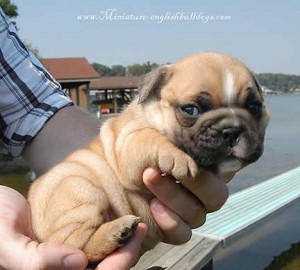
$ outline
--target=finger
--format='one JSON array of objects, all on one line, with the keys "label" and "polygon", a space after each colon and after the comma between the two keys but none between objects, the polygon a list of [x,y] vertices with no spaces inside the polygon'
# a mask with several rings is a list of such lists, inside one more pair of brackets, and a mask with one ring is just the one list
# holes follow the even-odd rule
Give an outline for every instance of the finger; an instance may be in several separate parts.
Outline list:
[{"label": "finger", "polygon": [[153,199],[150,203],[150,208],[154,219],[157,224],[163,231],[166,238],[164,242],[171,244],[177,245],[185,243],[189,241],[191,237],[192,233],[190,226],[186,223],[176,214],[171,210],[164,205],[157,199]]},{"label": "finger", "polygon": [[[0,203],[1,207],[0,220],[1,227],[0,230],[4,228],[9,228],[16,231],[21,232],[26,235],[30,237],[32,234],[30,215],[30,211],[29,204],[25,197],[15,190],[9,187],[4,186],[0,185]],[[3,232],[4,236],[6,234]]]},{"label": "finger", "polygon": [[96,270],[125,270],[129,269],[134,266],[139,258],[141,247],[142,242],[146,235],[147,231],[147,224],[139,223],[135,233],[131,239],[128,244],[127,244],[108,256],[97,266]]},{"label": "finger", "polygon": [[27,268],[30,269],[53,269],[76,270],[82,270],[86,268],[88,262],[86,256],[80,250],[74,249],[70,247],[64,246],[59,246],[48,244],[42,244],[38,246],[38,251],[35,263],[41,268]]},{"label": "finger", "polygon": [[[1,254],[0,255],[1,266],[5,269],[52,269],[81,270],[85,269],[87,264],[87,260],[83,253],[79,250],[65,246],[58,246],[51,244],[40,244],[22,235],[20,235],[15,238],[13,237],[6,238],[5,245],[0,247]],[[12,260],[11,254],[18,254]]]},{"label": "finger", "polygon": [[[14,190],[1,186],[0,191],[1,212],[0,215],[0,235],[1,241],[6,245],[0,245],[0,258],[1,266],[5,269],[76,269],[74,270],[85,269],[87,262],[85,255],[79,250],[65,246],[57,246],[53,244],[39,244],[30,238],[31,233],[30,212],[29,204],[23,196]],[[12,259],[12,254],[18,254]]]},{"label": "finger", "polygon": [[[186,189],[181,185],[176,183],[174,178],[170,176],[166,176],[162,177],[158,171],[152,168],[147,168],[144,172],[143,176],[143,180],[145,184],[152,193],[168,208],[169,208],[182,219],[193,228],[204,224],[206,216],[206,211],[203,206],[199,198],[195,197],[191,192]],[[160,228],[163,230],[168,230],[168,228]]]},{"label": "finger", "polygon": [[199,198],[205,207],[207,212],[212,212],[220,209],[227,199],[229,195],[228,187],[227,187],[225,182],[222,178],[211,173],[206,171],[202,171],[199,176],[199,179],[188,179],[181,183],[183,185]]},{"label": "finger", "polygon": [[219,176],[225,183],[229,183],[234,177],[236,173],[237,172],[226,172],[228,173],[223,173],[220,175]]}]

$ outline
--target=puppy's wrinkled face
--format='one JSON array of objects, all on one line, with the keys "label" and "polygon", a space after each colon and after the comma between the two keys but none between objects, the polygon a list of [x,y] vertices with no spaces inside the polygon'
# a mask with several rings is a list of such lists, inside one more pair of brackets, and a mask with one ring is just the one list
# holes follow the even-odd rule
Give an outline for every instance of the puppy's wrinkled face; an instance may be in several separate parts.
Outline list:
[{"label": "puppy's wrinkled face", "polygon": [[149,123],[169,137],[173,143],[193,158],[200,167],[217,172],[235,172],[258,159],[263,151],[264,136],[269,117],[263,98],[261,90],[252,73],[242,63],[230,56],[216,53],[206,53],[193,55],[173,65],[160,68],[146,77],[141,86],[140,102],[144,107]]}]

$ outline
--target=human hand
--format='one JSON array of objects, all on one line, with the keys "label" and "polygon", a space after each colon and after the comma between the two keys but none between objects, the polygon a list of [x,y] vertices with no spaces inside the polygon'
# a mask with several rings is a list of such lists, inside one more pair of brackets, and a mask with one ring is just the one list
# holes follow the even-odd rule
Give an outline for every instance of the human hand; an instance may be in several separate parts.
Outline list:
[{"label": "human hand", "polygon": [[226,184],[234,177],[234,174],[215,175],[209,172],[204,171],[199,175],[199,179],[187,180],[180,184],[177,184],[172,176],[161,176],[160,172],[153,168],[148,168],[144,171],[143,180],[148,189],[157,197],[150,202],[151,211],[155,221],[164,233],[166,238],[163,242],[174,244],[182,244],[188,241],[191,237],[192,233],[191,228],[195,228],[204,224],[206,219],[206,214],[220,209],[227,199],[229,194]]},{"label": "human hand", "polygon": [[[87,260],[85,256],[80,250],[67,246],[61,246],[48,243],[39,243],[33,240],[33,235],[31,225],[29,204],[23,196],[16,191],[5,186],[0,186],[0,236],[1,240],[0,249],[0,269],[24,269],[28,270],[45,269],[64,269],[81,270],[86,268],[87,264]],[[136,263],[139,255],[141,243],[146,234],[147,228],[145,224],[139,224],[136,232],[131,240],[128,244],[110,255],[106,258],[97,266],[96,270],[115,270],[124,270],[128,269]]]}]

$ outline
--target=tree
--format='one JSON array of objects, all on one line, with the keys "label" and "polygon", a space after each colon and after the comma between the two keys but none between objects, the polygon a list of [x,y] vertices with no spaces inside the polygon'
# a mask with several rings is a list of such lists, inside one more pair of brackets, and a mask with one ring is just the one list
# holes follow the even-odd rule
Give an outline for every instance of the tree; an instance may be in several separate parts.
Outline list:
[{"label": "tree", "polygon": [[[9,0],[0,0],[0,6],[5,14],[7,14],[5,15],[11,19],[12,19],[16,18],[19,14],[18,13],[18,7],[13,3]],[[24,44],[27,48],[30,51],[39,59],[41,59],[42,58],[37,47],[35,47],[29,42],[23,41]],[[16,26],[16,22],[14,21],[11,22]],[[16,28],[18,29],[17,26]]]},{"label": "tree", "polygon": [[112,72],[111,76],[125,76],[126,74],[126,67],[125,67],[121,65],[115,65],[111,67]]},{"label": "tree", "polygon": [[148,73],[152,71],[153,70],[158,67],[158,65],[157,63],[153,63],[151,64],[148,60],[148,62],[141,64],[136,64],[130,65],[127,67],[128,71],[128,75],[135,76],[143,75]]},{"label": "tree", "polygon": [[[0,7],[1,7],[3,11],[6,15],[7,16],[12,19],[16,18],[18,15],[18,7],[9,0],[0,0]],[[13,20],[12,22],[16,25],[16,24]]]},{"label": "tree", "polygon": [[256,76],[261,85],[262,85],[270,89],[283,92],[289,92],[299,88],[300,86],[300,76],[276,73],[264,73],[260,74],[257,74]]},{"label": "tree", "polygon": [[92,65],[94,68],[99,74],[99,75],[104,76],[112,76],[112,71],[110,67],[94,62],[93,64],[92,62]]},{"label": "tree", "polygon": [[141,64],[132,64],[134,65],[130,65],[127,67],[128,71],[128,75],[134,76],[139,75],[143,74],[142,73],[142,69]]},{"label": "tree", "polygon": [[110,67],[96,62],[92,63],[92,65],[97,72],[103,77],[108,76],[138,76],[146,74],[157,68],[159,65],[156,63],[152,63],[148,62],[141,64],[135,64],[126,66],[126,67],[122,65],[114,65]]}]

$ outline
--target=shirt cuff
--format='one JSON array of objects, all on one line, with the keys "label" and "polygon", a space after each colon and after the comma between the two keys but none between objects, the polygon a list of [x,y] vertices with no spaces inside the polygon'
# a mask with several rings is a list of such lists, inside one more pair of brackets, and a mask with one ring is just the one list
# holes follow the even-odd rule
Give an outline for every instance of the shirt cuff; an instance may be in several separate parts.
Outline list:
[{"label": "shirt cuff", "polygon": [[45,100],[23,117],[15,121],[8,126],[3,133],[3,137],[0,141],[0,147],[7,151],[14,157],[19,156],[22,152],[25,145],[33,139],[43,127],[48,120],[59,110],[64,107],[73,105],[72,101],[62,93],[56,92],[46,98]]}]

